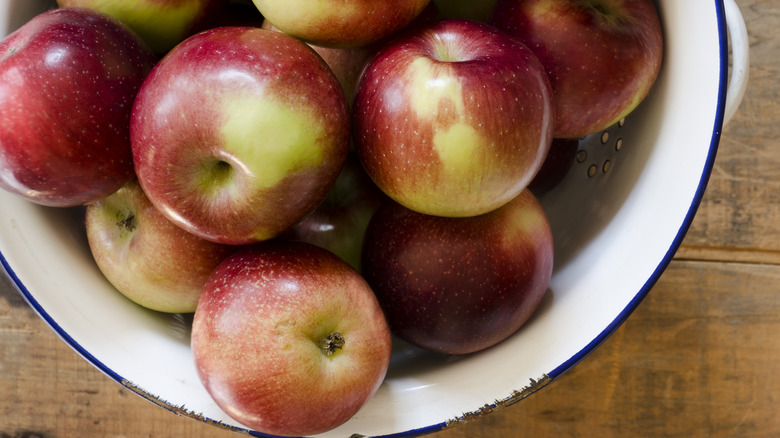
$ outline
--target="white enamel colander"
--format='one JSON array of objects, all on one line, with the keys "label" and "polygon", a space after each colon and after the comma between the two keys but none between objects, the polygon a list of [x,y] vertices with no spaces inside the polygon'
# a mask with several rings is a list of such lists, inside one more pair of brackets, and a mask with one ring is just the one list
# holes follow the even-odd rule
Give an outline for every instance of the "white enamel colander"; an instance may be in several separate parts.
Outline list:
[{"label": "white enamel colander", "polygon": [[[480,416],[518,401],[560,376],[602,343],[633,311],[656,282],[678,248],[696,212],[709,177],[723,127],[737,110],[748,82],[748,40],[744,21],[734,0],[658,0],[667,45],[661,74],[650,95],[633,114],[608,130],[581,140],[578,158],[561,184],[542,198],[556,235],[556,265],[548,294],[536,315],[518,333],[494,348],[467,357],[445,358],[404,349],[395,352],[385,383],[357,415],[341,427],[322,435],[328,437],[373,436],[410,436],[434,432]],[[109,377],[143,397],[178,414],[256,436],[264,435],[241,427],[217,407],[199,381],[190,352],[188,320],[180,315],[165,315],[144,310],[115,292],[97,269],[86,243],[80,211],[40,207],[6,193],[0,193],[0,265],[27,301],[64,341]],[[0,0],[0,36],[5,35],[45,8],[53,6],[53,0]]]}]

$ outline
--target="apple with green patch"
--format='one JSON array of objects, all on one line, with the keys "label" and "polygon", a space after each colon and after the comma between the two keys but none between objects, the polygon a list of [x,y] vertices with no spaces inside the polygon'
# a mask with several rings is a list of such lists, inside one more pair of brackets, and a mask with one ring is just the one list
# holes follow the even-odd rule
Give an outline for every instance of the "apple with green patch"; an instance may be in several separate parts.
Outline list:
[{"label": "apple with green patch", "polygon": [[555,96],[556,109],[555,138],[581,138],[608,128],[633,111],[647,95],[655,82],[663,60],[664,43],[659,15],[653,0],[497,0],[490,23],[520,40],[534,51],[548,73]]},{"label": "apple with green patch", "polygon": [[226,0],[64,0],[57,0],[58,5],[62,7],[81,7],[100,11],[116,18],[123,22],[138,34],[155,53],[163,54],[188,37],[205,28],[211,18],[225,7]]},{"label": "apple with green patch", "polygon": [[328,251],[307,243],[271,241],[253,245],[229,257],[216,268],[206,284],[193,320],[191,343],[197,372],[205,387],[225,413],[246,426],[266,434],[293,436],[313,435],[335,428],[350,419],[379,388],[387,371],[392,350],[391,335],[381,308],[366,281],[346,263]]},{"label": "apple with green patch", "polygon": [[172,313],[190,313],[195,311],[203,287],[211,273],[222,260],[237,248],[205,240],[185,231],[165,218],[149,201],[137,181],[132,181],[113,194],[86,207],[85,223],[88,243],[95,262],[105,277],[118,291],[137,304],[156,311]]},{"label": "apple with green patch", "polygon": [[362,0],[358,1],[328,0],[252,0],[264,17],[283,32],[317,45],[332,47],[353,47],[366,46],[377,42],[401,30],[414,20],[432,0]]},{"label": "apple with green patch", "polygon": [[408,208],[426,214],[457,217],[480,215],[504,205],[524,189],[542,165],[552,140],[554,113],[551,87],[542,66],[531,51],[520,42],[483,23],[455,19],[441,21],[415,30],[391,42],[374,57],[364,71],[353,104],[354,138],[355,149],[368,174],[387,195]]},{"label": "apple with green patch", "polygon": [[130,133],[137,178],[150,200],[168,218],[186,230],[209,240],[229,244],[247,244],[275,237],[300,220],[321,202],[338,176],[349,150],[350,130],[349,109],[340,85],[324,61],[307,44],[281,33],[250,27],[222,27],[199,33],[176,47],[154,68],[140,89],[133,110]]}]

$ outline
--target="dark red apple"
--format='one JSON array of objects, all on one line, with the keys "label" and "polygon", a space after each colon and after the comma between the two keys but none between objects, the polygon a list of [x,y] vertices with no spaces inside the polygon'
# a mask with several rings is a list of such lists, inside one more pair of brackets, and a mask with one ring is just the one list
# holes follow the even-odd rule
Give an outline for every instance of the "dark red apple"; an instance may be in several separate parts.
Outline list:
[{"label": "dark red apple", "polygon": [[[376,47],[372,46],[367,46],[340,48],[317,46],[319,45],[309,44],[311,48],[317,52],[323,59],[337,78],[343,89],[348,102],[351,104],[352,100],[359,77],[363,69],[370,58],[376,51]],[[262,28],[278,32],[282,32],[269,21],[265,19],[262,23]]]},{"label": "dark red apple", "polygon": [[379,304],[367,283],[354,269],[328,251],[306,243],[273,241],[256,244],[229,257],[216,268],[205,286],[193,320],[191,344],[198,373],[206,389],[226,413],[246,426],[268,434],[291,436],[317,434],[336,427],[350,419],[378,389],[388,369],[392,348],[391,335]]},{"label": "dark red apple", "polygon": [[110,195],[134,177],[129,135],[130,116],[134,98],[142,82],[154,65],[155,58],[134,33],[118,21],[103,14],[84,9],[58,8],[38,15],[0,42],[0,187],[43,205],[65,207],[90,203]]},{"label": "dark red apple", "polygon": [[607,128],[631,112],[645,97],[655,82],[663,59],[663,38],[659,15],[653,0],[497,0],[490,23],[522,41],[533,50],[546,69],[555,95],[556,108],[554,136],[558,138],[580,138]]},{"label": "dark red apple", "polygon": [[548,287],[553,267],[553,241],[549,222],[541,206],[528,189],[504,206],[484,215],[467,218],[445,218],[416,213],[396,203],[388,203],[377,211],[366,232],[362,264],[363,274],[379,299],[392,331],[400,338],[412,344],[435,352],[451,354],[467,354],[493,346],[516,332],[534,313]]}]

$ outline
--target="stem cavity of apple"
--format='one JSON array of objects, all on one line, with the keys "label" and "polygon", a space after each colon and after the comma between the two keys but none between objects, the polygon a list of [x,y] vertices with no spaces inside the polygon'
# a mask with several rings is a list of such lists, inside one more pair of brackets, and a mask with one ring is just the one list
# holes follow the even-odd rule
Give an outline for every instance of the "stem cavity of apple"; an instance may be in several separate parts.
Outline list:
[{"label": "stem cavity of apple", "polygon": [[319,341],[319,346],[323,352],[326,356],[330,356],[337,352],[337,350],[341,350],[345,344],[345,340],[342,334],[335,332],[330,333]]},{"label": "stem cavity of apple", "polygon": [[134,232],[137,227],[137,223],[136,216],[132,213],[131,213],[125,217],[119,219],[117,223],[117,227],[121,229],[124,232],[130,233]]},{"label": "stem cavity of apple", "polygon": [[221,159],[216,159],[216,160],[205,163],[204,166],[203,178],[201,179],[202,185],[204,189],[212,189],[216,190],[222,188],[227,182],[231,180],[234,171],[231,163]]},{"label": "stem cavity of apple", "polygon": [[431,58],[437,61],[445,63],[460,62],[467,60],[461,47],[462,41],[458,41],[453,37],[446,35],[441,36],[435,36],[435,40],[432,44],[433,49],[430,55]]},{"label": "stem cavity of apple", "polygon": [[612,25],[616,25],[621,18],[621,14],[610,4],[607,2],[594,1],[593,3],[585,5],[585,6],[593,11],[593,13],[599,17],[606,22]]}]

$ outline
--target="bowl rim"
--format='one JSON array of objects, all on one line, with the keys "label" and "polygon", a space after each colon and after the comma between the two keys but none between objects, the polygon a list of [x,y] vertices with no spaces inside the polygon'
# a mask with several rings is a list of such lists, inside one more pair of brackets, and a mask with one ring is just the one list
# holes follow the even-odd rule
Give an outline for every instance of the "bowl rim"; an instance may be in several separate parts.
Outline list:
[{"label": "bowl rim", "polygon": [[688,210],[680,227],[668,250],[651,275],[628,304],[602,332],[581,350],[566,361],[551,371],[548,375],[553,380],[559,377],[586,357],[610,336],[633,312],[654,286],[671,262],[675,254],[681,245],[691,225],[702,200],[711,175],[717,153],[724,124],[729,65],[728,60],[729,47],[728,42],[728,29],[725,16],[724,0],[715,0],[718,33],[719,37],[719,81],[717,97],[717,105],[708,154],[703,167],[700,179]]},{"label": "bowl rim", "polygon": [[[707,155],[697,187],[681,226],[665,254],[646,281],[628,303],[610,323],[591,341],[568,359],[546,374],[544,382],[535,382],[514,402],[542,388],[564,374],[589,355],[612,335],[632,314],[654,286],[673,259],[691,225],[701,203],[713,169],[724,123],[729,71],[729,45],[724,0],[714,0],[718,34],[719,60],[719,75],[716,112]],[[110,378],[145,399],[175,414],[188,416],[226,428],[247,433],[251,436],[268,437],[274,436],[250,430],[231,426],[190,412],[185,412],[161,399],[134,386],[125,378],[104,363],[76,341],[43,307],[16,274],[0,249],[0,268],[32,309],[62,340],[87,361]],[[385,438],[421,436],[437,432],[450,426],[451,422],[442,422],[419,428],[380,436]],[[494,410],[486,408],[469,416],[469,420],[483,416]]]}]

